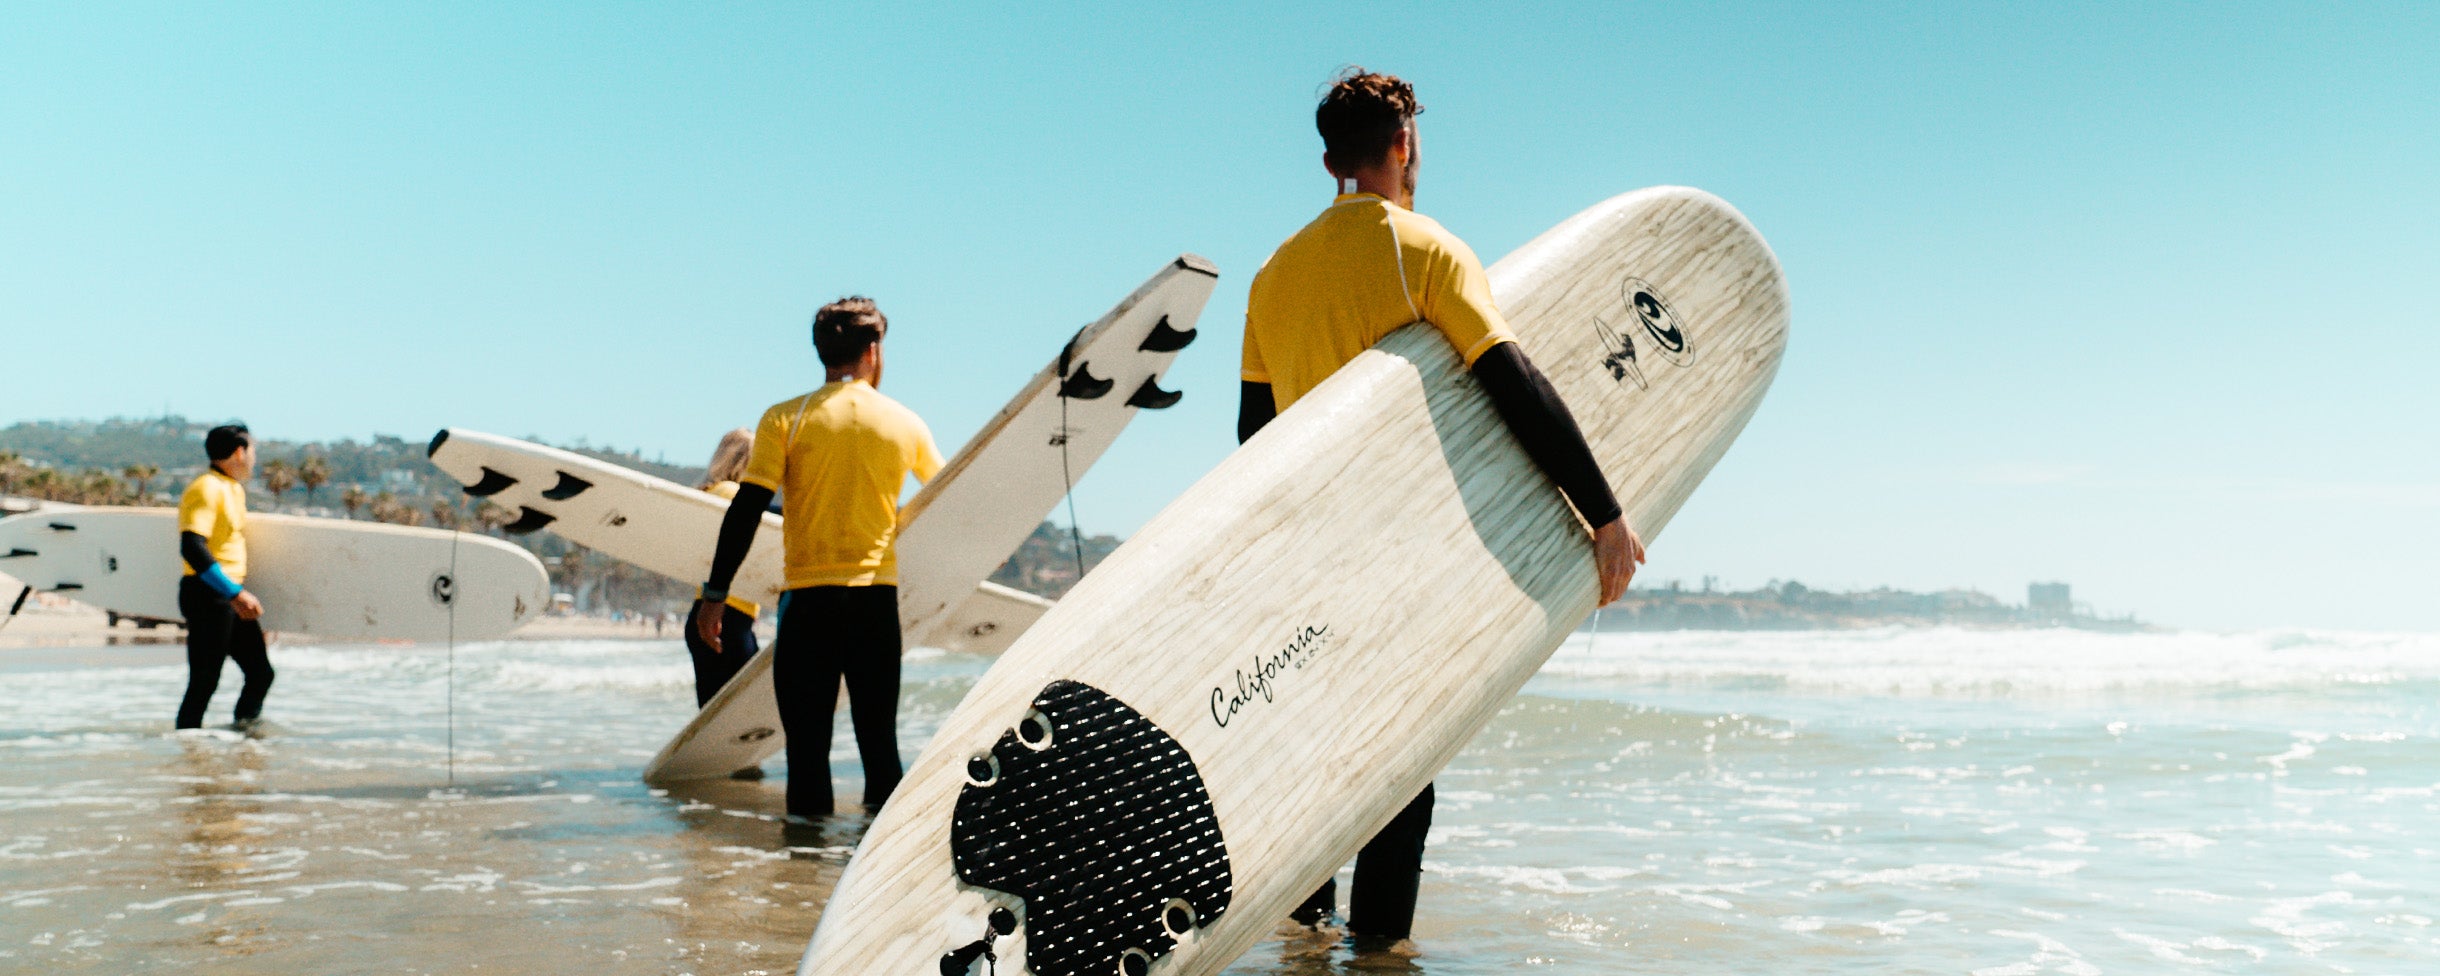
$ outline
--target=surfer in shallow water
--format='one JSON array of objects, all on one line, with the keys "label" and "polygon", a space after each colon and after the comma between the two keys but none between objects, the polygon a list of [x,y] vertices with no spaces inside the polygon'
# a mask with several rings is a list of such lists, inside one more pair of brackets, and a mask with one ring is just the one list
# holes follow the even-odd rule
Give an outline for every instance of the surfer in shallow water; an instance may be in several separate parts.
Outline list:
[{"label": "surfer in shallow water", "polygon": [[[1461,355],[1512,434],[1591,527],[1602,604],[1614,601],[1626,588],[1644,551],[1567,407],[1522,349],[1493,300],[1487,276],[1471,248],[1413,207],[1420,153],[1415,118],[1422,110],[1410,83],[1351,67],[1325,93],[1315,119],[1325,145],[1324,164],[1339,186],[1331,206],[1276,250],[1251,284],[1244,341],[1239,437],[1245,441],[1342,366],[1395,330],[1420,320],[1436,327]],[[1347,916],[1348,931],[1362,942],[1387,945],[1411,933],[1422,855],[1435,793],[1429,784],[1358,854]],[[1291,914],[1298,922],[1317,926],[1336,909],[1334,878]]]},{"label": "surfer in shallow water", "polygon": [[189,681],[176,718],[176,729],[199,729],[226,662],[234,659],[245,681],[234,709],[235,726],[242,731],[254,727],[275,674],[267,656],[267,642],[258,620],[264,609],[257,598],[243,588],[247,570],[245,482],[254,469],[255,451],[249,430],[242,424],[218,426],[207,432],[204,445],[210,466],[184,489],[178,509],[179,545],[184,568],[177,601],[185,620]]},{"label": "surfer in shallow water", "polygon": [[887,321],[871,299],[855,295],[824,306],[813,317],[813,341],[827,374],[824,387],[768,408],[756,429],[748,460],[721,527],[710,573],[695,607],[693,624],[706,647],[721,647],[729,622],[728,591],[775,493],[783,500],[786,588],[770,667],[788,760],[787,811],[793,817],[822,818],[835,812],[827,755],[838,688],[843,677],[865,776],[864,808],[877,812],[904,774],[895,739],[901,646],[896,591],[897,500],[907,476],[929,481],[946,463],[927,428],[914,412],[879,393]]},{"label": "surfer in shallow water", "polygon": [[[723,602],[721,644],[707,643],[699,627],[687,626],[680,628],[693,665],[695,690],[699,708],[708,703],[760,648],[753,629],[760,605],[731,594]],[[750,428],[739,428],[722,435],[698,489],[725,500],[735,499],[753,447],[754,434]],[[760,779],[763,773],[759,766],[748,766],[732,772],[734,779]]]}]

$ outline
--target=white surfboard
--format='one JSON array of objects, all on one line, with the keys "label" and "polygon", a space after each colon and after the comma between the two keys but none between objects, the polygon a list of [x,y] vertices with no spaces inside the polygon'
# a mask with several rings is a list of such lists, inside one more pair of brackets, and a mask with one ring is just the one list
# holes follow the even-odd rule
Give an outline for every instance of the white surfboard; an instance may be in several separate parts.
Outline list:
[{"label": "white surfboard", "polygon": [[[1450,346],[1426,324],[1395,332],[1305,397],[1153,519],[1003,655],[945,722],[867,833],[824,911],[801,974],[978,974],[987,948],[1001,973],[1188,976],[1218,972],[1267,933],[1411,799],[1499,709],[1597,602],[1589,532],[1513,440]],[[1752,415],[1779,363],[1788,327],[1788,297],[1775,256],[1738,212],[1700,190],[1660,188],[1623,195],[1570,218],[1489,269],[1497,299],[1531,356],[1573,410],[1634,527],[1653,541]]]},{"label": "white surfboard", "polygon": [[[680,582],[698,582],[707,577],[717,533],[729,502],[696,489],[602,460],[522,440],[462,429],[443,429],[427,447],[432,464],[465,486],[465,490],[517,515],[505,528],[519,534],[543,528],[604,554]],[[973,653],[998,653],[1051,605],[1048,600],[984,581],[970,593],[953,614],[917,643]],[[780,516],[767,513],[731,588],[738,596],[771,608],[784,586]]]},{"label": "white surfboard", "polygon": [[[263,603],[265,631],[308,634],[329,640],[481,640],[502,636],[542,613],[549,601],[548,577],[533,555],[509,543],[477,534],[345,520],[249,512],[245,533],[249,560],[245,586]],[[34,587],[125,615],[180,620],[177,593],[182,572],[175,508],[53,508],[0,520],[0,570]]]},{"label": "white surfboard", "polygon": [[[1193,338],[1195,323],[1217,279],[1217,269],[1203,258],[1186,254],[1169,264],[1098,320],[1084,327],[903,509],[897,541],[900,623],[910,643],[948,645],[957,639],[939,636],[964,626],[974,640],[968,594],[1007,559],[1067,492],[1071,477],[1081,477],[1140,410],[1165,408],[1179,397],[1156,383],[1176,352]],[[760,762],[784,746],[769,668],[771,649],[767,647],[747,664],[647,766],[643,778],[654,785],[720,776]],[[1008,630],[998,624],[981,638]],[[1022,596],[1005,590],[1004,601]]]}]

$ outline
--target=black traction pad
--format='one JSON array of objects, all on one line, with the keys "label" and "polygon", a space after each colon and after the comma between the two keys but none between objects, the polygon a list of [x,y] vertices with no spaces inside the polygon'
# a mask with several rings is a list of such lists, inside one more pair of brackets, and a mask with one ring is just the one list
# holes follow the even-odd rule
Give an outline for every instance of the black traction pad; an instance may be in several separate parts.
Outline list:
[{"label": "black traction pad", "polygon": [[1234,887],[1228,854],[1208,793],[1193,760],[1175,740],[1124,702],[1081,682],[1061,680],[1043,687],[1025,720],[1001,735],[988,754],[972,757],[950,829],[954,864],[961,881],[1023,898],[1027,964],[1039,976],[1105,976],[1143,971],[1173,949],[1178,938],[1217,919],[1229,906]]}]

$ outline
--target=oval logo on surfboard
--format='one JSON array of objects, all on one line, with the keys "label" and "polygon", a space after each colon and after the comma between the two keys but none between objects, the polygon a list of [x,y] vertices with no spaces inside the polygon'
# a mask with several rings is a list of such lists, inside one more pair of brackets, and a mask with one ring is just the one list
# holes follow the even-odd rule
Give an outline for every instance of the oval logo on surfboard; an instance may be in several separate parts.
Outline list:
[{"label": "oval logo on surfboard", "polygon": [[1629,275],[1622,283],[1622,298],[1626,307],[1614,326],[1602,316],[1594,316],[1594,327],[1604,353],[1602,364],[1621,385],[1631,382],[1639,389],[1648,389],[1649,383],[1638,355],[1636,333],[1640,331],[1658,357],[1674,366],[1683,367],[1693,364],[1694,352],[1681,320],[1657,288],[1647,281]]},{"label": "oval logo on surfboard", "polygon": [[455,581],[451,575],[445,572],[435,575],[430,584],[429,593],[436,604],[447,606],[453,602],[455,593]]},{"label": "oval logo on surfboard", "polygon": [[742,744],[759,742],[770,738],[778,734],[778,730],[768,727],[757,727],[737,736],[736,741]]}]

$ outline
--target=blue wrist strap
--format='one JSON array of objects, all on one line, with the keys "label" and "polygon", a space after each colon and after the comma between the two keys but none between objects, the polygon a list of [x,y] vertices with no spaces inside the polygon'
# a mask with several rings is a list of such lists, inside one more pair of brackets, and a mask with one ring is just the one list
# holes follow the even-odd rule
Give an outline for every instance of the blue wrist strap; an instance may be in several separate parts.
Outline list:
[{"label": "blue wrist strap", "polygon": [[700,588],[699,599],[706,602],[720,603],[725,601],[729,594],[725,588],[716,588],[706,584]]},{"label": "blue wrist strap", "polygon": [[242,591],[242,587],[228,576],[219,563],[215,563],[198,574],[203,583],[225,600],[232,599]]}]

